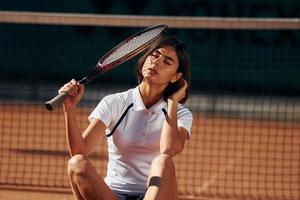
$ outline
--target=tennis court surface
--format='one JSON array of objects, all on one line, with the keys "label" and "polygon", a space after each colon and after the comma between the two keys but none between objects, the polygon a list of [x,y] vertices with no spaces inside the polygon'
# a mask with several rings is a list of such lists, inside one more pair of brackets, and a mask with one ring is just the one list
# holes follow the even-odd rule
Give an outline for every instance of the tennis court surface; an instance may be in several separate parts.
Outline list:
[{"label": "tennis court surface", "polygon": [[[180,18],[153,16],[139,16],[91,15],[0,11],[0,45],[7,48],[1,48],[0,55],[0,199],[11,200],[33,200],[38,199],[67,200],[72,199],[66,171],[66,167],[69,156],[67,151],[63,113],[60,108],[49,113],[44,107],[44,103],[57,94],[57,89],[72,78],[80,79],[93,68],[102,55],[121,41],[146,26],[160,23],[168,25],[170,33],[176,34],[187,44],[191,59],[191,95],[186,105],[192,112],[194,117],[191,139],[187,142],[184,150],[175,160],[178,179],[179,195],[181,199],[224,200],[300,200],[300,194],[300,33],[299,20],[254,18],[254,19],[194,17]],[[92,110],[105,95],[126,90],[137,85],[134,72],[135,58],[95,80],[87,87],[78,111],[80,128],[84,129],[88,123],[87,117]],[[101,176],[105,176],[107,163],[106,142],[105,137],[90,158]]]},{"label": "tennis court surface", "polygon": [[[277,122],[266,120],[260,120],[202,116],[194,113],[194,120],[192,136],[188,142],[183,153],[176,158],[176,163],[180,195],[207,198],[238,198],[245,199],[250,197],[254,199],[266,198],[273,199],[297,199],[299,195],[300,124],[290,122]],[[50,189],[64,192],[70,190],[66,172],[66,164],[69,157],[67,152],[64,131],[64,123],[62,111],[58,110],[51,113],[45,111],[42,105],[1,105],[0,124],[3,133],[0,138],[1,146],[1,174],[0,178],[2,187],[8,186],[21,189],[35,187],[45,190]],[[95,154],[91,156],[100,174],[104,175],[106,167],[106,145],[105,138]],[[87,126],[87,116],[91,109],[82,107],[79,120],[82,127]]]}]

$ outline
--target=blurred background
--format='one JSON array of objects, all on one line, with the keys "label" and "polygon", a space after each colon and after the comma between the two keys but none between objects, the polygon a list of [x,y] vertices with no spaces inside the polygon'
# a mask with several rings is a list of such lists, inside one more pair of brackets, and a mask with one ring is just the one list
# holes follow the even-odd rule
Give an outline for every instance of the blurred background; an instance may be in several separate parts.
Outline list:
[{"label": "blurred background", "polygon": [[[191,96],[186,105],[193,113],[194,119],[192,136],[183,153],[175,158],[179,187],[180,199],[252,199],[293,200],[300,199],[300,129],[300,2],[295,0],[245,0],[241,1],[207,0],[193,0],[177,1],[163,0],[141,1],[135,0],[37,1],[33,0],[27,1],[0,1],[0,174],[0,190],[11,191],[49,192],[53,195],[70,193],[66,172],[66,164],[69,157],[66,146],[62,110],[58,109],[50,113],[43,108],[43,103],[56,95],[59,87],[72,78],[81,79],[94,67],[101,56],[127,37],[151,24],[164,23],[169,26],[168,33],[178,35],[189,49],[191,61]],[[98,78],[86,87],[86,92],[80,105],[79,122],[83,130],[87,124],[87,116],[105,95],[129,89],[138,84],[135,75],[135,64],[138,57],[130,61]],[[104,139],[91,158],[104,177],[106,169],[106,143]],[[253,20],[254,27],[244,26],[242,18],[249,18]],[[235,28],[226,26],[225,19],[230,19]],[[211,17],[218,17],[211,28]],[[205,17],[203,24],[198,26],[201,17]],[[103,16],[111,16],[110,20],[106,20]],[[262,21],[267,27],[261,27]]]}]

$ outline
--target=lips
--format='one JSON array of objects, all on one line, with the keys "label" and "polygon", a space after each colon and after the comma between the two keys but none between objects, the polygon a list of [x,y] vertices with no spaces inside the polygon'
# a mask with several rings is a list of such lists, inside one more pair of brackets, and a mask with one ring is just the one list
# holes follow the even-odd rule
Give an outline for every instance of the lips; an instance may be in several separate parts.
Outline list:
[{"label": "lips", "polygon": [[159,73],[154,69],[152,68],[148,68],[148,69],[150,72],[150,74],[154,74],[157,75]]}]

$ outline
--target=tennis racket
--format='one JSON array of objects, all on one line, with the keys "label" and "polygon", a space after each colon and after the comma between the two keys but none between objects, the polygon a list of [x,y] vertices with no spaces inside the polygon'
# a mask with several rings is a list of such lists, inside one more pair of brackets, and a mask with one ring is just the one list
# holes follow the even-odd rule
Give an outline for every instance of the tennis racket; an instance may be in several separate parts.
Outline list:
[{"label": "tennis racket", "polygon": [[[161,37],[163,33],[167,29],[167,25],[157,25],[145,29],[133,35],[122,42],[105,54],[99,61],[94,69],[85,77],[79,81],[79,84],[83,84],[86,85],[94,79],[99,75],[104,73],[112,69],[129,60],[143,51],[150,46]],[[47,110],[52,111],[56,107],[62,103],[66,99],[70,96],[65,92],[58,95],[51,100],[46,102],[45,106]]]}]

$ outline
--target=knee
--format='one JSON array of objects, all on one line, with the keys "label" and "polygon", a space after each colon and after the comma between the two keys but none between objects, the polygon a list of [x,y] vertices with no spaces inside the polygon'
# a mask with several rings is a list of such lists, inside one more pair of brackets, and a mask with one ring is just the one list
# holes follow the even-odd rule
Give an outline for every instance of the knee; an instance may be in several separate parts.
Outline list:
[{"label": "knee", "polygon": [[81,175],[87,172],[88,164],[89,162],[85,156],[81,154],[77,154],[77,155],[72,156],[68,162],[68,173],[70,174]]}]

